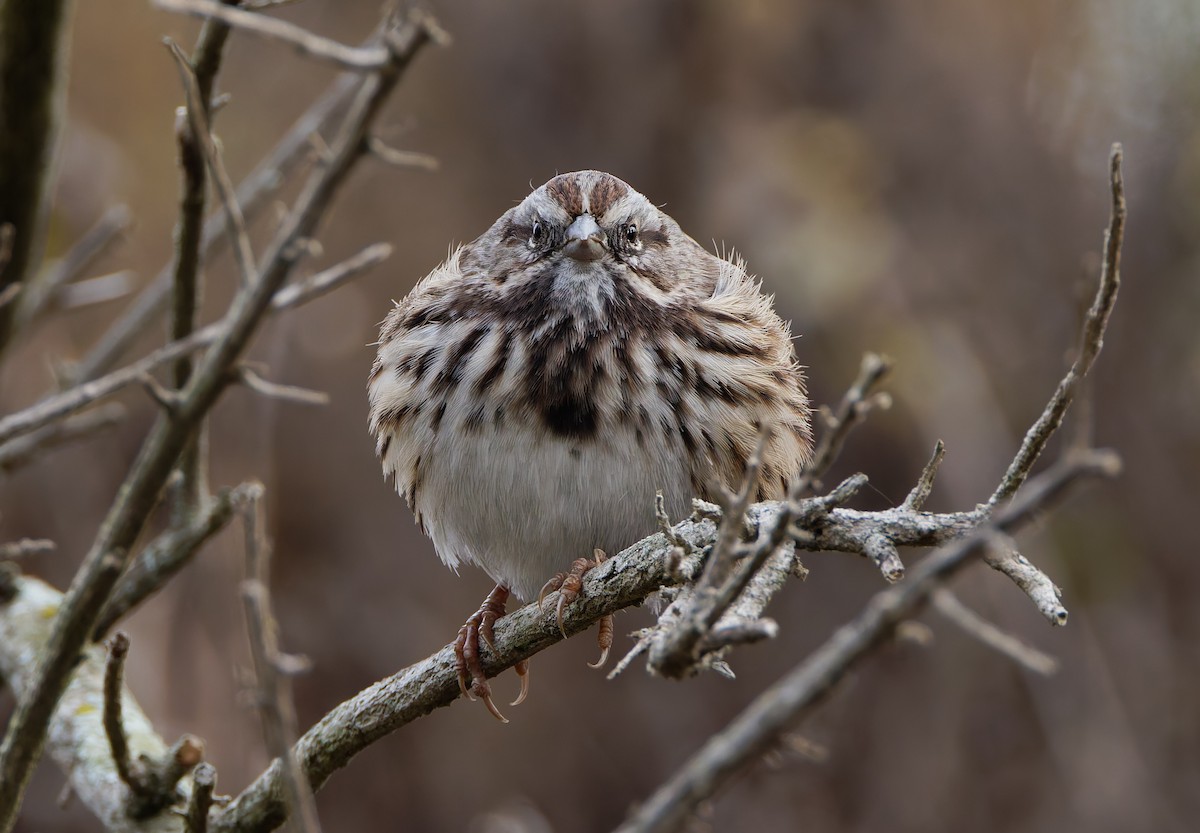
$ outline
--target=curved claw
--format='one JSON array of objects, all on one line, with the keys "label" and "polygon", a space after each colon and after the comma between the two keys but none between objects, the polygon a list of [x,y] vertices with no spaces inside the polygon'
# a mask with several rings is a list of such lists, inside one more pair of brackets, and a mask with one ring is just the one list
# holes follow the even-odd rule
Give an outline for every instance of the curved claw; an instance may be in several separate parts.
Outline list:
[{"label": "curved claw", "polygon": [[503,723],[509,723],[508,719],[501,713],[495,705],[492,699],[489,691],[486,689],[480,692],[480,696],[488,710],[494,717]]},{"label": "curved claw", "polygon": [[609,614],[600,618],[598,626],[597,644],[601,651],[601,655],[599,659],[596,663],[588,663],[589,667],[598,669],[602,667],[605,663],[612,645],[615,627],[615,619],[613,614]]},{"label": "curved claw", "polygon": [[600,658],[594,663],[587,663],[588,667],[595,669],[602,668],[606,663],[610,650],[609,646],[602,649]]},{"label": "curved claw", "polygon": [[556,621],[558,628],[564,639],[567,638],[564,627],[563,622],[564,613],[567,602],[567,594],[561,592],[556,607]]},{"label": "curved claw", "polygon": [[512,706],[517,706],[524,702],[529,692],[529,660],[522,660],[515,665],[515,670],[520,679],[521,685],[520,691],[516,699],[509,704]]},{"label": "curved claw", "polygon": [[540,589],[537,602],[539,610],[543,610],[543,603],[545,598],[549,593],[559,589],[562,585],[565,578],[565,574],[559,573],[551,577]]}]

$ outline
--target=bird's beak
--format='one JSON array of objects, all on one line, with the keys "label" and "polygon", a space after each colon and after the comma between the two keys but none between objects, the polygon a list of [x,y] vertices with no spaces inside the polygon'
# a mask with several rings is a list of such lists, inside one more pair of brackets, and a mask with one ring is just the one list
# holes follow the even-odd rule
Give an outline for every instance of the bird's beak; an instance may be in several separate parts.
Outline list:
[{"label": "bird's beak", "polygon": [[577,216],[566,231],[564,250],[567,255],[575,260],[587,262],[596,260],[603,256],[605,247],[605,238],[603,232],[590,214],[585,213]]}]

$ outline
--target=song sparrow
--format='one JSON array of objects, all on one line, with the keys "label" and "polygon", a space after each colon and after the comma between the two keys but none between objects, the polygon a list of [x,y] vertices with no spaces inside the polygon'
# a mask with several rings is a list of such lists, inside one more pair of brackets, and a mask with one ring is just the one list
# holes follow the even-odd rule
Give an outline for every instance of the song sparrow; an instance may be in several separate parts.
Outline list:
[{"label": "song sparrow", "polygon": [[[764,456],[758,499],[780,498],[811,450],[809,411],[802,372],[796,362],[788,329],[739,259],[723,259],[707,253],[670,218],[620,179],[603,172],[585,171],[556,176],[503,215],[479,239],[457,249],[392,309],[382,326],[378,354],[369,378],[370,425],[382,463],[447,566],[478,565],[498,584],[483,606],[461,629],[456,645],[461,688],[479,695],[498,718],[478,657],[480,636],[486,642],[510,592],[530,600],[550,574],[598,550],[616,552],[656,529],[655,492],[661,490],[671,517],[689,514],[692,496],[712,498],[718,484],[737,485],[763,426],[773,428]],[[577,591],[580,561],[566,590]]]}]

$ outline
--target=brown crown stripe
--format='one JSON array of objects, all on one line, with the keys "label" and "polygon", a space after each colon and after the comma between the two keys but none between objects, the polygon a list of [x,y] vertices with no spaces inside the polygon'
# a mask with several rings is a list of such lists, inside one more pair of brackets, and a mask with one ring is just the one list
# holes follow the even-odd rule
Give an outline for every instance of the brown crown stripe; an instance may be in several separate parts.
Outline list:
[{"label": "brown crown stripe", "polygon": [[624,188],[619,179],[607,174],[601,174],[592,187],[589,197],[589,203],[590,213],[595,217],[599,217],[605,214],[608,210],[623,194]]},{"label": "brown crown stripe", "polygon": [[575,175],[562,175],[551,180],[545,185],[547,195],[557,202],[573,217],[583,213],[583,195]]}]

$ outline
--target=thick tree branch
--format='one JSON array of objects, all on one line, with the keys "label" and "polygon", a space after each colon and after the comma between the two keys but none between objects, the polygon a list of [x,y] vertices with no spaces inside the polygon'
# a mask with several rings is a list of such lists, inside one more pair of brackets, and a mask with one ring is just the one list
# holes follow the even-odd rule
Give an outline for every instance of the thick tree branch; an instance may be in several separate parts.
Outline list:
[{"label": "thick tree branch", "polygon": [[[0,226],[9,225],[14,232],[0,280],[0,290],[18,283],[28,292],[40,263],[46,219],[48,215],[50,172],[57,139],[59,115],[62,106],[71,4],[68,0],[8,0],[0,5],[0,126]],[[0,306],[0,356],[11,341],[14,320],[20,303]]]}]

